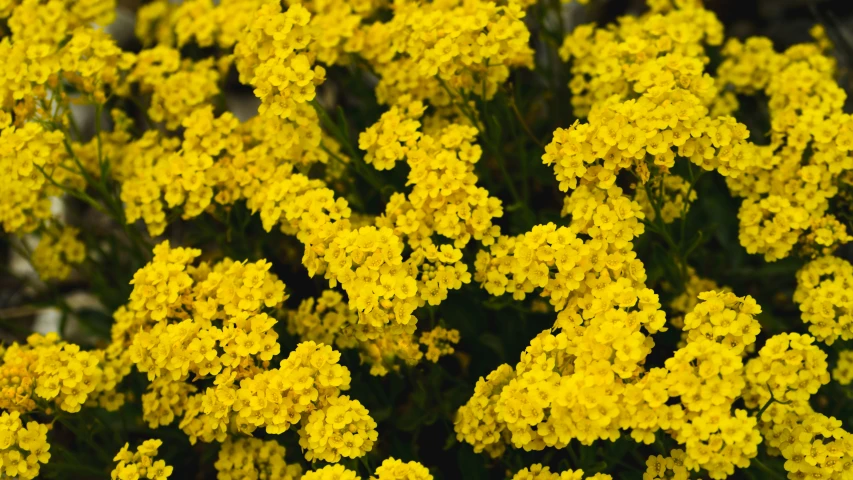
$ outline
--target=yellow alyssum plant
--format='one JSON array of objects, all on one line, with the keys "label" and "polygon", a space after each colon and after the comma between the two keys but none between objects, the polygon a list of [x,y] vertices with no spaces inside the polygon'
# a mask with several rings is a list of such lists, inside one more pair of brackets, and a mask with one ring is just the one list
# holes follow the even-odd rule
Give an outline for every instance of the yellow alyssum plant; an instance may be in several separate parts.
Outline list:
[{"label": "yellow alyssum plant", "polygon": [[[717,14],[698,0],[648,0],[644,11],[609,22],[564,22],[569,13],[594,15],[596,4],[523,0],[360,1],[157,0],[135,8],[113,2],[62,0],[0,1],[0,227],[10,266],[0,271],[0,476],[11,478],[410,480],[499,477],[526,480],[742,478],[853,479],[853,439],[845,423],[853,417],[853,268],[847,249],[853,201],[853,125],[834,45],[822,26],[811,30],[814,40],[779,52],[767,37],[730,38]],[[109,24],[123,15],[135,19],[133,27]]]}]

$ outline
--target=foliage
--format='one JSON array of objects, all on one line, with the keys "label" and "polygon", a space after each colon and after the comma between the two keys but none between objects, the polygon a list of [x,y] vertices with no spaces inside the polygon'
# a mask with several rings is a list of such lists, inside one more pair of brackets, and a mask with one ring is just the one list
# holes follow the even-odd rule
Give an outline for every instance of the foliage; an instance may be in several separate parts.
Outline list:
[{"label": "foliage", "polygon": [[[853,123],[836,54],[849,48],[833,22],[813,27],[811,40],[782,49],[765,37],[735,38],[701,0],[647,0],[643,9],[610,22],[576,22],[607,3],[521,0],[442,2],[220,0],[155,1],[131,10],[110,1],[18,0],[1,5],[3,74],[0,78],[0,226],[12,260],[29,262],[30,272],[7,268],[1,278],[0,476],[13,478],[424,479],[792,478],[853,478],[853,392],[853,266],[848,258],[853,198]],[[134,14],[134,33],[109,27],[119,10]],[[28,320],[52,311],[60,316],[51,332]]]}]

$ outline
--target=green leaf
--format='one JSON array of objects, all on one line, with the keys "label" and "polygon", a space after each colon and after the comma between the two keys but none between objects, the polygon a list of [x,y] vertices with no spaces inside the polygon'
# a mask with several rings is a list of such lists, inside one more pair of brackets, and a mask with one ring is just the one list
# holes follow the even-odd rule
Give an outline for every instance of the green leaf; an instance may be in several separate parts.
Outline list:
[{"label": "green leaf", "polygon": [[506,357],[506,353],[504,349],[503,344],[501,340],[497,335],[487,332],[482,334],[478,338],[479,342],[487,347],[493,351],[497,355],[499,359],[503,362]]}]

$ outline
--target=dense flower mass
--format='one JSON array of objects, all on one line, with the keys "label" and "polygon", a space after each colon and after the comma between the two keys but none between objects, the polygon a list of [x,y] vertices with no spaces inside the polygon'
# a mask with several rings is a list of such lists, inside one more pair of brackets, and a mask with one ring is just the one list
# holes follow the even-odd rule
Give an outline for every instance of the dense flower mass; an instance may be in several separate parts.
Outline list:
[{"label": "dense flower mass", "polygon": [[[430,474],[428,469],[419,463],[413,461],[405,462],[392,458],[387,458],[378,466],[370,477],[371,480],[433,480],[434,477]],[[363,477],[358,476],[355,471],[345,468],[341,465],[330,465],[325,467],[307,472],[302,478],[309,480],[359,480]]]},{"label": "dense flower mass", "polygon": [[215,464],[217,472],[217,480],[235,480],[245,478],[271,478],[286,480],[295,480],[299,478],[303,471],[299,464],[285,464],[285,449],[274,440],[266,441],[255,438],[240,438],[235,440],[230,439],[223,444]]},{"label": "dense flower mass", "polygon": [[63,411],[71,413],[79,412],[84,404],[101,406],[113,410],[123,403],[123,395],[114,391],[116,384],[126,372],[120,366],[105,361],[106,352],[102,350],[84,351],[77,345],[60,340],[56,334],[41,335],[33,334],[27,338],[26,344],[13,343],[5,350],[0,368],[0,381],[2,385],[0,405],[4,410],[25,413],[35,410],[39,401],[50,402]]},{"label": "dense flower mass", "polygon": [[725,45],[724,53],[727,57],[719,69],[719,82],[731,85],[736,92],[754,95],[761,92],[768,97],[767,107],[770,111],[770,144],[758,147],[758,159],[741,178],[728,180],[732,193],[746,197],[738,214],[741,227],[741,241],[750,253],[762,253],[770,261],[788,256],[796,245],[812,255],[832,253],[833,247],[851,241],[845,225],[829,212],[830,201],[837,195],[842,178],[853,166],[853,161],[848,153],[853,147],[853,126],[850,115],[841,111],[847,96],[833,78],[836,67],[833,59],[825,54],[818,43],[793,46],[782,53],[774,52],[772,43],[766,38],[751,38],[744,42],[732,40]]},{"label": "dense flower mass", "polygon": [[52,232],[42,237],[39,243],[33,252],[32,257],[33,266],[38,272],[40,277],[44,280],[56,279],[63,280],[69,276],[72,270],[72,265],[84,262],[86,253],[85,246],[77,237],[79,233],[77,229],[71,227],[67,227],[58,232]]},{"label": "dense flower mass", "polygon": [[529,480],[744,478],[849,479],[853,474],[853,436],[845,429],[853,411],[853,265],[846,245],[853,239],[853,117],[847,112],[846,66],[834,57],[850,48],[836,22],[811,29],[812,41],[777,50],[769,37],[732,37],[718,14],[700,0],[646,0],[646,8],[614,20],[600,1],[472,0],[219,0],[153,1],[140,5],[91,0],[13,0],[0,3],[0,260],[0,478],[59,478],[271,480],[424,480],[462,478]]},{"label": "dense flower mass", "polygon": [[809,331],[819,340],[831,345],[838,339],[845,340],[853,339],[853,295],[850,290],[853,285],[853,266],[846,260],[836,257],[822,257],[808,263],[797,273],[798,284],[794,296],[794,301],[799,303],[803,321],[809,324]]},{"label": "dense flower mass", "polygon": [[517,472],[512,478],[512,480],[579,480],[583,479],[606,480],[612,480],[611,475],[601,474],[597,474],[589,476],[584,476],[583,470],[567,470],[559,473],[551,472],[549,467],[544,467],[540,464],[534,464],[529,468],[525,468]]},{"label": "dense flower mass", "polygon": [[117,462],[115,469],[111,473],[112,480],[130,480],[138,478],[147,478],[153,480],[164,480],[170,477],[173,471],[173,467],[166,464],[164,460],[154,460],[162,446],[163,441],[156,439],[151,439],[143,442],[134,452],[131,452],[127,443],[118,453],[113,460]]},{"label": "dense flower mass", "polygon": [[19,412],[15,411],[11,413],[5,412],[0,415],[0,463],[0,471],[5,477],[31,479],[38,477],[40,465],[48,462],[51,456],[49,452],[50,446],[47,441],[47,426],[33,421],[23,424]]},{"label": "dense flower mass", "polygon": [[633,167],[643,183],[649,179],[647,156],[653,159],[652,165],[664,172],[674,166],[676,157],[684,157],[706,170],[715,169],[724,176],[736,177],[753,162],[753,154],[746,141],[750,132],[731,116],[721,115],[712,107],[719,96],[714,80],[704,69],[709,60],[705,53],[704,44],[719,45],[722,40],[722,26],[713,14],[701,8],[688,6],[664,13],[653,12],[598,32],[592,25],[580,27],[567,37],[560,52],[565,60],[572,59],[574,77],[570,86],[575,95],[572,100],[577,113],[586,115],[588,122],[555,131],[553,141],[547,146],[543,161],[554,165],[561,190],[577,188],[579,180],[605,188],[614,184],[620,170]]}]

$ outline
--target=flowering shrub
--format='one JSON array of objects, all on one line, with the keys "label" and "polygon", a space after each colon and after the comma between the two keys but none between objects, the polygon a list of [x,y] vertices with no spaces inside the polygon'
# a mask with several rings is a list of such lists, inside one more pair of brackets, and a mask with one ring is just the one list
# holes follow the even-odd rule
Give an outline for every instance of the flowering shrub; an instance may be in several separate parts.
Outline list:
[{"label": "flowering shrub", "polygon": [[605,0],[549,2],[542,0],[390,1],[155,0],[133,9],[111,0],[16,0],[0,4],[0,172],[0,243],[7,254],[0,284],[0,478],[355,480],[507,479],[526,480],[742,478],[853,479],[853,283],[853,124],[837,53],[849,46],[818,23],[810,40],[782,49],[765,37],[736,38],[701,0],[648,0],[640,11],[592,22]]}]

